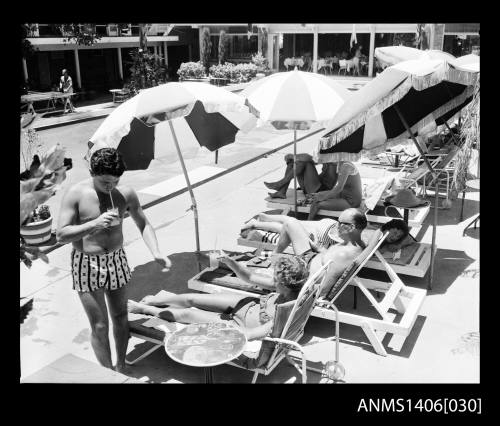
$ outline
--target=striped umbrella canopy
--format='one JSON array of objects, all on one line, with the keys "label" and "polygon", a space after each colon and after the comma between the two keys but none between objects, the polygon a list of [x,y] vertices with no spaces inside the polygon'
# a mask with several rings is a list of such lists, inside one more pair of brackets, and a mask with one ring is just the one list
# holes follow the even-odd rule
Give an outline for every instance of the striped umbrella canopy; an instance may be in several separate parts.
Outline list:
[{"label": "striped umbrella canopy", "polygon": [[391,66],[404,61],[421,59],[426,60],[441,59],[446,61],[455,60],[454,56],[441,50],[420,50],[412,47],[402,46],[388,46],[384,47],[375,48],[374,55],[381,65]]},{"label": "striped umbrella canopy", "polygon": [[296,67],[293,71],[273,74],[257,81],[246,88],[241,93],[250,109],[262,121],[271,123],[277,129],[294,129],[294,178],[295,200],[295,212],[297,212],[296,150],[297,130],[309,130],[314,123],[324,125],[333,118],[342,106],[352,95],[346,88],[332,79],[315,73],[298,71]]},{"label": "striped umbrella canopy", "polygon": [[[414,137],[418,134],[426,132],[430,126],[444,122],[458,112],[472,100],[474,92],[474,86],[479,76],[479,59],[468,58],[449,62],[442,60],[413,60],[401,62],[388,68],[352,96],[329,125],[326,134],[321,138],[318,146],[313,155],[318,162],[329,162],[343,160],[357,160],[365,151],[375,152],[384,150],[389,146],[411,137],[420,152],[421,148]],[[429,276],[429,287],[433,278],[438,202],[438,189],[439,179],[436,178],[435,203],[431,257],[431,270]],[[435,174],[425,155],[424,159],[433,174]]]},{"label": "striped umbrella canopy", "polygon": [[173,82],[143,90],[134,97],[117,107],[103,122],[88,142],[87,160],[98,149],[109,147],[116,148],[123,156],[128,170],[147,169],[153,159],[163,157],[175,152],[179,158],[191,198],[195,224],[197,250],[200,251],[199,240],[197,206],[183,157],[187,154],[204,147],[212,151],[235,141],[238,130],[248,131],[256,125],[257,119],[244,104],[244,98],[222,88],[207,84],[195,82],[173,83]]},{"label": "striped umbrella canopy", "polygon": [[469,58],[469,62],[456,60],[448,62],[441,60],[414,60],[402,62],[386,69],[369,83],[353,94],[336,116],[327,126],[327,130],[316,148],[314,154],[316,160],[321,163],[342,160],[357,161],[366,153],[376,153],[384,151],[390,146],[400,143],[408,138],[407,130],[398,113],[402,115],[414,135],[424,134],[452,117],[472,100],[474,85],[480,72],[470,71],[478,61],[472,62],[473,58]]}]

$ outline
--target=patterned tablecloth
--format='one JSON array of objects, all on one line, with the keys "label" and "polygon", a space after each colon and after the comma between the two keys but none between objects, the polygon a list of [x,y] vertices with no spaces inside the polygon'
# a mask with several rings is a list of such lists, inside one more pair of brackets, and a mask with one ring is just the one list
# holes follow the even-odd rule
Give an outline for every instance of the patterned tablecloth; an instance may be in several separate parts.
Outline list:
[{"label": "patterned tablecloth", "polygon": [[293,58],[287,58],[284,60],[284,64],[287,68],[290,66],[296,66],[303,67],[304,63],[303,59],[301,58],[295,58],[291,57]]}]

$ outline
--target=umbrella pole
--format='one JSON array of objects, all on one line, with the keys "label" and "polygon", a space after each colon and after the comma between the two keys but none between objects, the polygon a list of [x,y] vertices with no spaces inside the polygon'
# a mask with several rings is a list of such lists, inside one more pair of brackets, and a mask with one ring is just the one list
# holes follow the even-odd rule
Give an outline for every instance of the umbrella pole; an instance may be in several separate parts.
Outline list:
[{"label": "umbrella pole", "polygon": [[432,236],[431,253],[430,270],[428,286],[428,290],[432,289],[433,276],[434,272],[435,248],[435,242],[437,229],[438,213],[438,198],[439,200],[438,192],[439,184],[439,180],[437,177],[435,185],[435,199],[434,212],[433,229]]},{"label": "umbrella pole", "polygon": [[297,217],[297,186],[296,165],[296,134],[297,132],[295,128],[294,130],[294,157],[293,162],[294,182],[294,215],[296,219]]},{"label": "umbrella pole", "polygon": [[196,248],[196,252],[199,253],[200,251],[199,235],[198,216],[197,206],[196,202],[187,171],[180,148],[178,142],[176,134],[172,124],[171,120],[168,120],[171,130],[176,148],[178,155],[183,171],[184,175],[190,195],[192,203],[191,209],[193,210],[194,216],[195,226]]},{"label": "umbrella pole", "polygon": [[456,145],[459,146],[459,141],[457,141],[457,140],[453,134],[453,131],[452,130],[446,121],[444,121],[444,123],[447,128],[448,129],[451,136]]}]

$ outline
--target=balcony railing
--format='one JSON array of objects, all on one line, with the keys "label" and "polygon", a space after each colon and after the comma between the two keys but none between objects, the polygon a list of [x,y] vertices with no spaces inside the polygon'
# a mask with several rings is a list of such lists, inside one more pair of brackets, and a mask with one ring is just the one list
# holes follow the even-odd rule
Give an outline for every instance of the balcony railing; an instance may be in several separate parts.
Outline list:
[{"label": "balcony railing", "polygon": [[[139,25],[135,25],[128,23],[124,24],[98,24],[94,25],[96,34],[102,37],[116,37],[135,36],[139,36]],[[32,24],[30,31],[28,33],[28,37],[35,38],[57,38],[66,37],[69,35],[60,29],[60,25],[52,24]]]}]

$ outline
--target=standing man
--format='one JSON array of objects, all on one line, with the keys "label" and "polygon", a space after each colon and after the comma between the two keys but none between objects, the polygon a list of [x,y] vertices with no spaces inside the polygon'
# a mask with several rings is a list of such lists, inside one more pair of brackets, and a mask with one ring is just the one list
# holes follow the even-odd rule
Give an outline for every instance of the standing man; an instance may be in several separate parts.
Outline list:
[{"label": "standing man", "polygon": [[[62,71],[62,75],[60,79],[60,83],[59,87],[62,92],[64,93],[71,94],[73,93],[73,89],[72,80],[68,73],[67,69],[63,69]],[[66,108],[68,104],[69,106],[70,112],[75,112],[74,106],[73,106],[71,98],[71,95],[68,95],[64,100],[64,113],[67,113]]]},{"label": "standing man", "polygon": [[108,306],[112,318],[117,358],[115,371],[123,371],[125,367],[125,358],[129,336],[126,286],[131,276],[123,246],[122,220],[126,211],[130,214],[155,260],[162,268],[162,272],[168,271],[171,265],[170,259],[161,255],[154,230],[141,208],[137,195],[133,189],[118,185],[120,178],[125,170],[125,165],[119,152],[112,148],[103,148],[93,153],[90,160],[90,170],[91,178],[76,184],[68,190],[62,201],[57,232],[57,241],[64,243],[72,242],[71,264],[73,280],[73,289],[77,291],[91,325],[91,343],[99,363],[108,368],[113,368],[109,341]]}]

